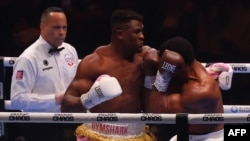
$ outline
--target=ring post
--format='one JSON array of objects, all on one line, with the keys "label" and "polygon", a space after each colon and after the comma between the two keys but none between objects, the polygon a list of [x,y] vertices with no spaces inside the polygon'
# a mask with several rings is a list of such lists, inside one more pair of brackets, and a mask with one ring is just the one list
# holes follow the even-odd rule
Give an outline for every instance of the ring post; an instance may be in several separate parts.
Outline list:
[{"label": "ring post", "polygon": [[[2,113],[5,109],[4,102],[4,93],[3,95],[4,91],[4,86],[3,88],[4,80],[4,57],[1,57],[0,55],[0,110]],[[1,140],[6,137],[4,137],[5,133],[4,126],[4,122],[0,122],[0,140]]]},{"label": "ring post", "polygon": [[188,114],[186,113],[178,113],[177,115],[176,113],[176,118],[177,134],[177,141],[189,141],[189,129],[188,118]]}]

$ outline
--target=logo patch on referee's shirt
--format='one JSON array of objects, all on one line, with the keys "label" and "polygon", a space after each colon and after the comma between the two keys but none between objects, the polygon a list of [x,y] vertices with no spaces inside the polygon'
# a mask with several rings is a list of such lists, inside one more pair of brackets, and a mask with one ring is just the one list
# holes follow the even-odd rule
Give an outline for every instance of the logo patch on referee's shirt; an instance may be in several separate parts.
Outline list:
[{"label": "logo patch on referee's shirt", "polygon": [[23,76],[23,72],[24,71],[20,70],[18,72],[17,70],[16,77],[17,80],[22,80]]},{"label": "logo patch on referee's shirt", "polygon": [[67,53],[64,57],[65,60],[68,66],[70,66],[70,67],[74,65],[74,60],[72,56],[68,54]]}]

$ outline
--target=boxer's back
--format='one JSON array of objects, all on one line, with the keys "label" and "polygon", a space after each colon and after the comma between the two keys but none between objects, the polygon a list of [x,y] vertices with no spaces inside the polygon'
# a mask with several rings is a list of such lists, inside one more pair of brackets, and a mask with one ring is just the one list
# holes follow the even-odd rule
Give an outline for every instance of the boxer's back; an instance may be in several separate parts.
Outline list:
[{"label": "boxer's back", "polygon": [[[191,76],[190,82],[186,84],[183,88],[184,88],[182,94],[183,95],[182,100],[183,105],[187,105],[185,107],[185,112],[197,114],[212,113],[224,113],[223,106],[221,91],[219,87],[217,82],[209,75],[205,69],[201,64],[196,62],[193,67],[195,68],[197,74],[197,81],[195,78],[193,81]],[[191,125],[189,130],[191,135],[192,134],[203,134],[223,129],[223,124],[208,124],[198,125],[194,124],[192,125]]]}]

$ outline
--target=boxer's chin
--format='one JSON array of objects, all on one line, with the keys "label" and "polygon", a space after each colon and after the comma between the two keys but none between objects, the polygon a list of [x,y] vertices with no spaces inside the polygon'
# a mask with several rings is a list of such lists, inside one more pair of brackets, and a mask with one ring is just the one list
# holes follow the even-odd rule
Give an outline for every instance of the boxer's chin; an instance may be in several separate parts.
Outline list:
[{"label": "boxer's chin", "polygon": [[137,49],[137,53],[143,52],[142,51],[142,47],[141,47]]}]

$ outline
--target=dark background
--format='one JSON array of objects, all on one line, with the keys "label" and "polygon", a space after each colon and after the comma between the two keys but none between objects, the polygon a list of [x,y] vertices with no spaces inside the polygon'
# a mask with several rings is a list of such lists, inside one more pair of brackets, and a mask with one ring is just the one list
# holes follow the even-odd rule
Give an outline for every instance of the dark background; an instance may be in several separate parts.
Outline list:
[{"label": "dark background", "polygon": [[[164,41],[175,36],[183,36],[190,40],[193,44],[195,49],[197,59],[203,62],[211,62],[250,63],[250,0],[0,0],[0,56],[17,56],[39,36],[39,25],[41,12],[48,6],[59,6],[65,9],[68,19],[68,32],[66,41],[72,44],[76,49],[80,58],[81,58],[93,51],[98,46],[104,44],[108,44],[110,40],[110,35],[109,18],[114,10],[120,8],[126,8],[134,10],[140,13],[144,16],[144,24],[145,44],[149,45],[156,48]],[[234,74],[233,79],[232,88],[228,91],[223,91],[223,95],[224,105],[229,105],[233,104],[240,105],[250,105],[250,94],[249,90],[250,82],[250,74]]]},{"label": "dark background", "polygon": [[67,41],[76,47],[80,58],[93,51],[97,46],[109,43],[110,35],[109,19],[112,13],[115,9],[122,8],[132,9],[140,13],[144,16],[144,23],[145,27],[144,31],[146,44],[156,48],[164,41],[174,36],[180,35],[186,37],[194,44],[197,57],[199,60],[209,62],[217,61],[230,62],[250,62],[249,54],[250,30],[250,1],[246,0],[0,0],[0,36],[1,50],[0,55],[5,56],[17,56],[31,43],[36,39],[39,34],[39,25],[41,12],[48,6],[59,6],[65,9],[68,17],[68,30]]}]

